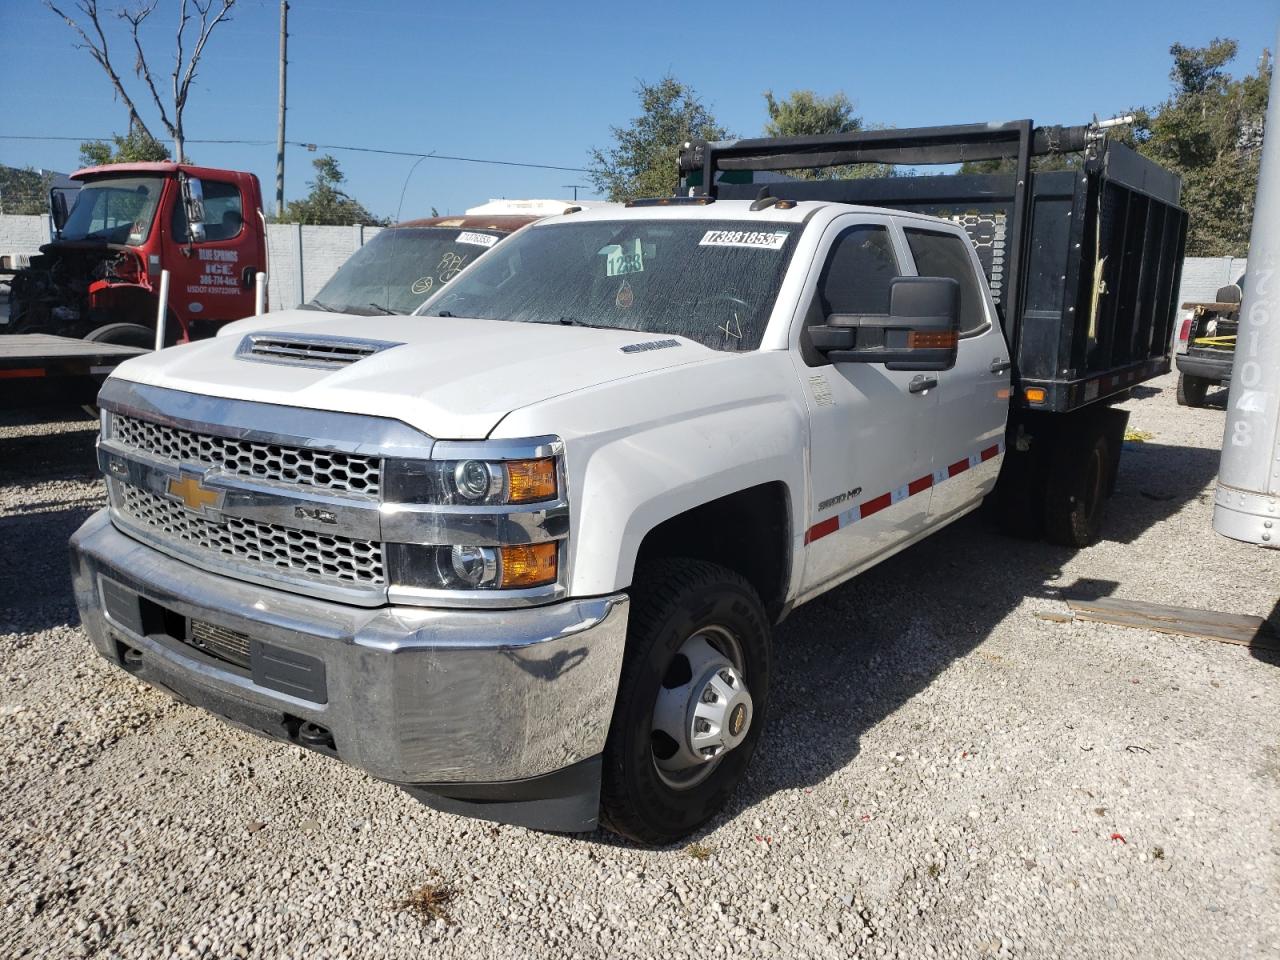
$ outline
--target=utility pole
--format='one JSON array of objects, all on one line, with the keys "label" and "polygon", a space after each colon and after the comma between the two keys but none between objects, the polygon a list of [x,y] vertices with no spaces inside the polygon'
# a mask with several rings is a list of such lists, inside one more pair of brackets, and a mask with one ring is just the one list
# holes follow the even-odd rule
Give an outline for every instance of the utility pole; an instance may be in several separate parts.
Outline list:
[{"label": "utility pole", "polygon": [[578,196],[578,189],[582,188],[585,189],[587,185],[571,184],[561,185],[562,189],[573,189],[573,200],[577,202]]},{"label": "utility pole", "polygon": [[1213,529],[1229,538],[1280,549],[1280,69],[1272,74],[1247,267],[1228,400],[1228,406],[1213,518]]},{"label": "utility pole", "polygon": [[279,94],[276,181],[276,217],[282,217],[284,208],[284,175],[285,153],[286,118],[287,38],[287,17],[289,6],[287,0],[281,0],[280,7],[279,52]]}]

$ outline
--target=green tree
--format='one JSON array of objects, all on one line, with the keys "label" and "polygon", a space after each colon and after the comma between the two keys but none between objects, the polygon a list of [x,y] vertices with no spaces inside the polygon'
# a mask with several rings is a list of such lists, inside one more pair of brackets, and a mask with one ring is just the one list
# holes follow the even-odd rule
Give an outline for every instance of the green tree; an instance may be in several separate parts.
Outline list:
[{"label": "green tree", "polygon": [[[823,97],[810,90],[795,90],[780,102],[769,89],[764,94],[768,116],[764,129],[764,136],[777,137],[848,133],[865,129],[863,119],[854,113],[854,104],[841,90],[828,97]],[[833,167],[790,170],[787,175],[801,179],[843,179],[887,176],[892,175],[892,166],[885,164],[853,164]]]},{"label": "green tree", "polygon": [[29,167],[24,169],[0,166],[0,214],[44,214],[49,212],[48,195],[53,179],[53,174],[39,172]]},{"label": "green tree", "polygon": [[1262,136],[1272,64],[1266,52],[1255,70],[1238,80],[1226,70],[1238,52],[1235,40],[1216,38],[1206,47],[1188,47],[1177,43],[1171,46],[1173,95],[1154,108],[1137,111],[1134,135],[1141,153],[1182,175],[1182,203],[1190,215],[1187,254],[1199,256],[1242,256],[1247,252],[1261,153]]},{"label": "green tree", "polygon": [[642,111],[625,127],[610,127],[614,145],[607,150],[595,149],[591,151],[592,170],[589,175],[598,191],[614,201],[625,201],[639,197],[670,196],[678,184],[678,155],[681,144],[691,139],[720,140],[729,135],[702,103],[694,90],[669,74],[655,83],[640,82],[636,90]]},{"label": "green tree", "polygon": [[335,157],[325,154],[312,161],[316,171],[315,179],[307,183],[311,191],[305,199],[291,201],[287,204],[283,221],[314,225],[347,225],[356,224],[385,225],[387,221],[372,214],[361,204],[340,188],[346,179]]},{"label": "green tree", "polygon": [[[134,128],[125,136],[113,135],[110,143],[103,141],[87,141],[80,146],[80,162],[85,166],[98,166],[117,163],[154,162],[169,160],[169,150],[160,142],[153,138],[141,128]],[[189,156],[186,162],[191,162]]]}]

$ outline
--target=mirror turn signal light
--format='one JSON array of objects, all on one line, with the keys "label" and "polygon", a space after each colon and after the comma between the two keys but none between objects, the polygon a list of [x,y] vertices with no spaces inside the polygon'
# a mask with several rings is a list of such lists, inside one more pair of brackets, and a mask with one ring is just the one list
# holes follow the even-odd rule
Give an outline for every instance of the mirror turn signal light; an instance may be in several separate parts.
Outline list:
[{"label": "mirror turn signal light", "polygon": [[908,335],[908,341],[907,345],[909,349],[950,349],[956,346],[958,341],[957,334],[953,331],[931,332],[910,331]]},{"label": "mirror turn signal light", "polygon": [[503,589],[528,588],[552,583],[558,578],[557,542],[546,542],[534,544],[500,547],[501,554],[499,587]]}]

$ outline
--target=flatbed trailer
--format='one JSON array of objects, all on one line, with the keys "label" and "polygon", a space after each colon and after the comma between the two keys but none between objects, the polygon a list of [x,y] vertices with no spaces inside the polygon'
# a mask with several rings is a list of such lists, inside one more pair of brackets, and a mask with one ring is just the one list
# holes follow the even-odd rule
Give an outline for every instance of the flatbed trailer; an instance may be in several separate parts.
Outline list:
[{"label": "flatbed trailer", "polygon": [[[1015,532],[1034,536],[1046,531],[1054,541],[1081,546],[1097,535],[1101,502],[1114,486],[1128,414],[1110,405],[1127,398],[1132,387],[1171,370],[1175,316],[1187,227],[1187,212],[1179,206],[1180,178],[1091,125],[1036,127],[1030,119],[1016,121],[791,137],[687,142],[679,155],[682,194],[746,200],[765,195],[791,201],[818,200],[890,208],[946,218],[962,224],[976,247],[1001,320],[1013,363],[1006,459],[997,491],[1000,518]],[[997,161],[997,172],[821,179],[837,167],[862,164],[920,165],[959,164],[969,161]],[[820,178],[753,182],[754,174],[814,170]],[[1036,157],[1076,154],[1068,169],[1036,169]],[[1107,453],[1101,466],[1080,465],[1097,459],[1104,442]],[[1047,489],[1043,502],[1032,494]]]},{"label": "flatbed trailer", "polygon": [[0,337],[0,409],[14,409],[56,404],[89,405],[93,403],[104,378],[122,361],[148,351],[138,348],[45,334],[16,334]]}]

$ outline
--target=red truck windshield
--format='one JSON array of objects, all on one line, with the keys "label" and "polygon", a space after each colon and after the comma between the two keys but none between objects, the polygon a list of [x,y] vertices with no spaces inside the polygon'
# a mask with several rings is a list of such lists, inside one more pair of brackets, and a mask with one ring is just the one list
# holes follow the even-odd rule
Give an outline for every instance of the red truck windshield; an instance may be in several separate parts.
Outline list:
[{"label": "red truck windshield", "polygon": [[158,177],[118,177],[87,182],[81,189],[61,233],[61,239],[73,241],[94,240],[124,245],[137,246],[145,243],[150,233],[165,180]]}]

